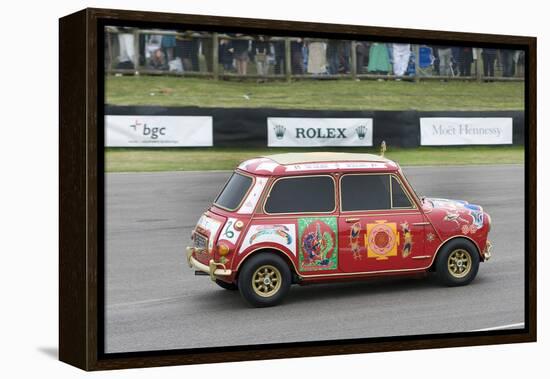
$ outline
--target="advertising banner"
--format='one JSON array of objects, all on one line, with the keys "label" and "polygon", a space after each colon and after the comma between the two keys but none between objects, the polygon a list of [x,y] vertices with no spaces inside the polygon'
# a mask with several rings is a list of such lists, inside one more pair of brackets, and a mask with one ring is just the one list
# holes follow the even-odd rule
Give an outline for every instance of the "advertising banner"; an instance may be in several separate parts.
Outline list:
[{"label": "advertising banner", "polygon": [[510,117],[479,118],[435,117],[433,118],[420,118],[421,145],[434,146],[457,145],[492,145],[513,144],[513,119]]},{"label": "advertising banner", "polygon": [[340,146],[344,147],[355,146],[373,146],[373,118],[311,118],[293,117],[289,118],[283,117],[267,117],[267,123],[268,147],[317,147],[332,146],[336,147]]},{"label": "advertising banner", "polygon": [[213,146],[213,121],[211,116],[158,116],[128,115],[107,115],[105,118],[105,146],[110,147],[176,147],[181,146],[190,147]]}]

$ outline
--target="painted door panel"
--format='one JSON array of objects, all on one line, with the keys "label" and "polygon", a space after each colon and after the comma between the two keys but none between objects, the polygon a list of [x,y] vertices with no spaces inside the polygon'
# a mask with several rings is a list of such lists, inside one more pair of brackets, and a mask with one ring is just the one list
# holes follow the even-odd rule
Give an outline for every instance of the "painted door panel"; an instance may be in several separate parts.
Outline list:
[{"label": "painted door panel", "polygon": [[266,217],[256,218],[251,224],[246,234],[242,240],[239,252],[239,261],[249,253],[260,248],[267,248],[272,247],[280,250],[292,257],[293,263],[300,275],[306,276],[337,272],[339,267],[338,226],[338,217],[332,214],[322,215],[305,214],[284,218],[278,218]]},{"label": "painted door panel", "polygon": [[340,255],[339,253],[340,269],[344,272],[371,272],[391,270],[407,270],[421,268],[426,265],[424,246],[426,222],[423,214],[417,210],[404,211],[400,210],[391,210],[383,213],[374,211],[370,212],[341,214],[339,218],[339,226],[340,232],[339,241]]},{"label": "painted door panel", "polygon": [[299,217],[297,220],[298,230],[297,248],[298,252],[298,267],[300,274],[304,275],[332,273],[337,271],[339,266],[338,225],[338,217],[329,215],[327,216]]}]

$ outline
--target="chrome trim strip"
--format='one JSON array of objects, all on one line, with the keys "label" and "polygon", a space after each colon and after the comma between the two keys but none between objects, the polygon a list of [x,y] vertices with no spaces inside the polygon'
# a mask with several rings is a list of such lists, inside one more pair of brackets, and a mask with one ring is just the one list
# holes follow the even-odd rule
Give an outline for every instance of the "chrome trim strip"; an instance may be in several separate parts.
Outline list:
[{"label": "chrome trim strip", "polygon": [[365,275],[376,274],[380,273],[403,272],[409,272],[424,271],[431,266],[426,267],[411,269],[388,270],[375,271],[359,272],[349,272],[351,273],[346,272],[326,274],[306,275],[299,275],[302,279],[311,278],[327,277],[338,276],[346,276]]}]

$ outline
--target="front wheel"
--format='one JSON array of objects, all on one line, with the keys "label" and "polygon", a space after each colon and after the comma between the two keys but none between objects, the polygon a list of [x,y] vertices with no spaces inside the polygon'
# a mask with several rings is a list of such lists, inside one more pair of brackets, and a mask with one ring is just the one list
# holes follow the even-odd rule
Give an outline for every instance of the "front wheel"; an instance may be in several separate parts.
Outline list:
[{"label": "front wheel", "polygon": [[247,302],[256,307],[264,307],[273,306],[280,303],[290,288],[291,280],[291,273],[289,267],[283,259],[273,253],[262,253],[249,258],[244,264],[238,277],[238,287],[242,296]]},{"label": "front wheel", "polygon": [[480,258],[476,248],[473,243],[467,240],[457,239],[449,242],[444,246],[438,255],[436,263],[436,272],[440,282],[445,285],[450,286],[459,286],[469,284],[475,277],[478,271]]}]

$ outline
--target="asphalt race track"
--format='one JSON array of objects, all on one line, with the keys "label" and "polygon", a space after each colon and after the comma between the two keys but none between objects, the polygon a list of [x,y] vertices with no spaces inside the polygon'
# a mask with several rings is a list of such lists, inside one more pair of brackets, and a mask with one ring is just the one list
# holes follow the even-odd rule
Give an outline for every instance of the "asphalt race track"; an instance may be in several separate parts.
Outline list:
[{"label": "asphalt race track", "polygon": [[467,200],[483,206],[492,216],[493,226],[490,237],[494,245],[492,261],[481,264],[477,279],[468,286],[455,288],[440,287],[432,276],[422,279],[402,278],[304,286],[293,286],[282,306],[262,309],[251,308],[241,298],[238,292],[221,289],[205,276],[196,276],[186,263],[184,249],[191,231],[202,212],[209,206],[230,174],[226,172],[123,173],[106,175],[105,326],[105,352],[121,352],[271,343],[471,331],[483,329],[520,328],[524,320],[524,170],[522,165],[430,167],[404,168],[405,173],[419,195]]}]

